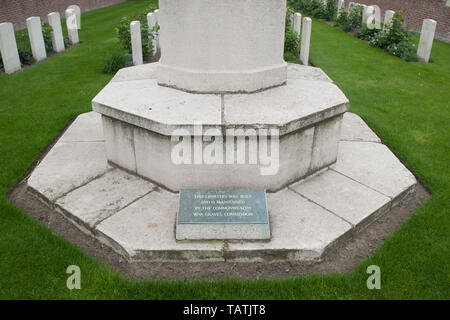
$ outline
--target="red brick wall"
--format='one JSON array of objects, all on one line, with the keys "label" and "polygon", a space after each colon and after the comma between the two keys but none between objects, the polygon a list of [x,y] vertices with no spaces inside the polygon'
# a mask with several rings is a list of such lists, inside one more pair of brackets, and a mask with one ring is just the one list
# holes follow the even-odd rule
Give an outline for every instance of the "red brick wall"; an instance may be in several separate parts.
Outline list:
[{"label": "red brick wall", "polygon": [[[420,32],[422,25],[423,19],[433,19],[437,21],[437,26],[435,36],[435,38],[448,42],[450,42],[450,7],[446,6],[447,0],[353,0],[353,2],[369,5],[377,5],[381,8],[382,22],[384,18],[384,12],[387,10],[391,10],[395,11],[402,10],[405,22],[411,30],[414,30]],[[345,0],[347,7],[350,0]]]},{"label": "red brick wall", "polygon": [[[450,7],[446,6],[446,0],[354,0],[354,2],[370,5],[377,5],[381,8],[382,19],[384,19],[384,12],[389,9],[395,11],[402,10],[406,23],[411,30],[420,31],[423,19],[431,18],[437,21],[436,38],[450,43]],[[38,16],[46,18],[47,14],[54,11],[60,12],[62,18],[66,8],[70,5],[75,4],[81,8],[82,12],[115,4],[127,0],[0,0],[0,22],[12,22],[16,30],[25,27],[25,19],[32,16]],[[347,5],[350,0],[345,0]]]},{"label": "red brick wall", "polygon": [[63,19],[64,13],[68,6],[73,5],[78,5],[83,12],[107,6],[126,1],[127,0],[0,0],[0,23],[5,22],[9,22],[13,23],[16,30],[27,27],[25,21],[28,17],[37,16],[47,19],[47,15],[52,12],[58,11]]}]

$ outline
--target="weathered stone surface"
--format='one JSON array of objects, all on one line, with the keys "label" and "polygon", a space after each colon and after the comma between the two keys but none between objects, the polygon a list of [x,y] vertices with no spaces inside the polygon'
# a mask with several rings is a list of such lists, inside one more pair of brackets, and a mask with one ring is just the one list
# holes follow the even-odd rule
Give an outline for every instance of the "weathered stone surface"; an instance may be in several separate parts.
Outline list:
[{"label": "weathered stone surface", "polygon": [[369,142],[356,142],[340,141],[338,159],[336,164],[331,168],[383,194],[392,198],[396,198],[416,184],[416,179],[404,166],[388,148],[382,144]]},{"label": "weathered stone surface", "polygon": [[70,143],[60,142],[55,145],[33,172],[28,181],[30,187],[44,196],[49,200],[53,201],[68,192],[90,181],[110,169],[106,160],[106,154],[103,142],[78,142]]},{"label": "weathered stone surface", "polygon": [[312,149],[312,155],[310,167],[310,172],[315,172],[328,166],[336,161],[338,152],[338,148],[342,119],[342,114],[331,119],[329,119],[318,124],[314,129],[314,139]]},{"label": "weathered stone surface", "polygon": [[134,134],[134,127],[123,122],[118,121],[102,115],[103,129],[105,136],[105,143],[107,159],[115,164],[132,172],[136,172],[137,165],[136,162],[135,143]]},{"label": "weathered stone surface", "polygon": [[158,67],[158,83],[194,92],[212,93],[223,92],[252,92],[285,83],[287,66],[283,59],[284,35],[286,12],[286,0],[264,0],[252,1],[230,0],[222,1],[196,0],[192,3],[185,1],[161,1],[159,11],[161,26],[160,32],[161,62]]},{"label": "weathered stone surface", "polygon": [[78,116],[71,125],[65,132],[59,140],[59,142],[96,142],[104,141],[103,131],[102,126],[101,115],[95,112],[88,112]]},{"label": "weathered stone surface", "polygon": [[306,66],[297,64],[289,63],[288,66],[288,79],[296,79],[316,81],[323,81],[333,83],[333,82],[323,70],[319,68],[310,66]]},{"label": "weathered stone surface", "polygon": [[[140,80],[157,79],[157,67],[158,63],[149,63],[142,65],[138,66],[128,67],[121,69],[117,72],[111,81],[127,81]],[[292,63],[288,63],[288,78],[297,79],[316,81],[323,81],[332,83],[333,82],[323,70],[319,68],[310,66],[306,66],[298,64]]]},{"label": "weathered stone surface", "polygon": [[100,237],[110,243],[114,243],[116,249],[125,253],[134,260],[144,259],[153,260],[223,260],[222,253],[223,245],[223,241],[199,242],[176,242],[174,232],[176,214],[178,210],[178,195],[170,193],[166,191],[160,190],[151,192],[150,194],[135,202],[99,224],[96,229]]},{"label": "weathered stone surface", "polygon": [[85,224],[89,227],[93,227],[97,224],[131,203],[153,190],[153,184],[134,175],[131,175],[120,169],[115,169],[106,173],[100,177],[70,192],[56,201],[56,205],[83,224]]},{"label": "weathered stone surface", "polygon": [[[345,240],[354,232],[364,227],[391,206],[395,205],[397,199],[389,199],[398,194],[403,194],[415,186],[416,180],[384,145],[372,142],[358,142],[365,137],[353,136],[355,141],[341,141],[338,162],[334,167],[337,171],[329,170],[277,192],[268,195],[268,206],[270,218],[272,241],[266,242],[229,241],[225,246],[224,241],[213,241],[175,242],[175,223],[178,210],[178,195],[157,189],[131,203],[129,199],[148,191],[151,183],[117,169],[113,170],[106,165],[104,144],[96,141],[101,133],[92,127],[98,127],[98,116],[93,113],[87,113],[79,117],[66,132],[66,140],[80,139],[78,134],[84,129],[87,134],[80,137],[86,142],[58,142],[31,175],[28,184],[38,195],[51,203],[61,196],[57,203],[64,207],[72,221],[82,228],[89,230],[101,240],[131,260],[181,261],[192,260],[311,260],[321,258],[330,246]],[[361,132],[366,137],[368,128],[360,128],[366,125],[356,121],[350,124],[349,131],[355,126],[354,132]],[[176,172],[168,172],[167,176],[177,176]],[[119,209],[119,211],[105,219],[103,218]],[[143,184],[143,188],[136,187]]]},{"label": "weathered stone surface", "polygon": [[289,78],[288,85],[253,94],[224,95],[224,120],[221,119],[221,97],[217,95],[207,95],[191,94],[180,91],[158,86],[155,79],[157,63],[139,66],[121,69],[114,78],[93,100],[93,110],[113,118],[162,134],[169,135],[176,129],[184,129],[192,131],[192,123],[201,123],[205,127],[217,127],[223,123],[230,127],[240,124],[245,125],[253,124],[257,127],[261,125],[279,127],[281,135],[309,125],[313,122],[322,120],[344,112],[348,109],[348,100],[342,92],[331,81],[321,69],[289,64]]},{"label": "weathered stone surface", "polygon": [[[172,149],[176,142],[172,142],[170,137],[157,134],[150,131],[125,124],[116,120],[105,117],[104,129],[107,134],[106,145],[108,159],[114,163],[122,167],[146,177],[172,190],[177,191],[181,189],[204,188],[264,188],[270,190],[278,190],[289,183],[297,180],[309,174],[314,134],[314,128],[310,128],[285,135],[280,138],[279,163],[269,164],[278,170],[272,175],[260,175],[263,168],[269,169],[268,164],[213,164],[209,165],[175,164],[172,160],[171,155]],[[247,147],[245,151],[246,158],[249,158],[249,150]],[[209,145],[205,143],[204,148]]]},{"label": "weathered stone surface", "polygon": [[272,230],[272,238],[270,242],[230,242],[226,253],[229,260],[243,260],[241,261],[268,259],[279,260],[277,259],[309,260],[318,259],[327,248],[332,245],[334,241],[340,239],[351,230],[351,225],[340,218],[288,189],[286,189],[274,194],[269,194],[268,201]]},{"label": "weathered stone surface", "polygon": [[364,225],[366,220],[377,216],[378,213],[384,213],[389,208],[390,198],[332,170],[329,170],[311,179],[295,184],[289,187],[308,199],[332,212],[346,221],[357,227]]},{"label": "weathered stone surface", "polygon": [[247,240],[270,240],[270,228],[268,224],[211,224],[207,225],[193,224],[177,224],[176,235],[177,240],[228,240],[232,239]]},{"label": "weathered stone surface", "polygon": [[[210,95],[190,94],[182,91],[160,86],[156,82],[156,80],[134,80],[130,81],[118,81],[110,82],[93,100],[93,110],[110,117],[162,134],[171,135],[175,129],[184,129],[192,131],[192,124],[199,123],[206,127],[220,125],[221,121],[221,98],[217,95]],[[129,68],[131,72],[134,68]]]},{"label": "weathered stone surface", "polygon": [[0,47],[3,64],[3,66],[5,73],[10,74],[20,70],[21,66],[14,30],[12,23],[0,23]]},{"label": "weathered stone surface", "polygon": [[325,81],[315,81],[295,79],[289,79],[287,85],[249,95],[245,94],[224,95],[224,121],[228,128],[234,125],[239,126],[260,127],[263,125],[279,128],[281,135],[315,124],[319,122],[346,112],[349,107],[349,101],[339,88],[333,84]]},{"label": "weathered stone surface", "polygon": [[368,126],[359,116],[350,112],[344,113],[341,132],[340,139],[346,141],[357,141],[376,142],[380,143],[381,141],[380,139]]},{"label": "weathered stone surface", "polygon": [[[287,85],[252,94],[199,95],[189,93],[157,85],[156,80],[133,80],[154,77],[155,64],[123,69],[116,76],[93,100],[93,109],[104,115],[104,130],[108,160],[119,166],[148,178],[172,190],[203,188],[241,188],[266,189],[272,191],[278,190],[295,181],[334,163],[336,158],[340,126],[341,114],[348,110],[349,104],[345,96],[320,69],[302,66],[290,66],[292,76]],[[261,175],[264,166],[260,163],[248,164],[223,165],[224,160],[213,165],[202,162],[195,164],[174,164],[171,153],[175,143],[170,142],[172,135],[200,134],[195,132],[194,124],[201,124],[204,131],[212,128],[220,130],[219,135],[229,129],[250,129],[278,129],[280,144],[279,170],[267,175]],[[183,129],[183,132],[176,133],[175,129]],[[312,138],[315,142],[314,150],[312,146]],[[225,154],[225,143],[222,143]],[[312,153],[314,158],[311,163]]]},{"label": "weathered stone surface", "polygon": [[123,68],[118,71],[110,82],[130,81],[137,80],[143,80],[156,79],[157,63],[150,63],[141,65]]},{"label": "weathered stone surface", "polygon": [[276,187],[270,189],[277,190],[289,183],[293,182],[311,173],[311,167],[313,144],[315,132],[315,128],[309,128],[305,130],[299,130],[291,134],[286,135],[281,138],[280,149],[280,169],[277,176],[267,177],[269,178],[267,184],[270,181],[274,182],[278,180]]}]

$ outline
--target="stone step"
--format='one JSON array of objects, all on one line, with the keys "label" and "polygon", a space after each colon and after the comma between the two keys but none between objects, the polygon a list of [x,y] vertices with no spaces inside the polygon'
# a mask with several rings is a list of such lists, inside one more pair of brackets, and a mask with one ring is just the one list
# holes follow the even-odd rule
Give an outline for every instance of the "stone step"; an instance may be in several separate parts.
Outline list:
[{"label": "stone step", "polygon": [[386,214],[408,193],[414,191],[416,179],[358,116],[350,113],[345,114],[337,163],[332,168],[307,179],[293,183],[280,191],[267,194],[271,236],[271,241],[175,241],[175,221],[178,210],[178,195],[155,185],[148,181],[107,164],[101,128],[101,120],[98,114],[91,112],[79,116],[35,169],[28,180],[29,190],[52,207],[58,209],[81,229],[107,244],[131,261],[147,260],[164,261],[224,261],[318,260],[381,215]]}]

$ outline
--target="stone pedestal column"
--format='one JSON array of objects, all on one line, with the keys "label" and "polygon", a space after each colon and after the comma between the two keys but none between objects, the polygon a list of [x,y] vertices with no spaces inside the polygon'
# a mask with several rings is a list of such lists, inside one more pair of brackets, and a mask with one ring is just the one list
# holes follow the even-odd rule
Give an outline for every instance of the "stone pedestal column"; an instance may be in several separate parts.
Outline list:
[{"label": "stone pedestal column", "polygon": [[284,84],[287,78],[287,66],[283,59],[286,0],[194,0],[190,1],[180,0],[161,0],[159,13],[161,22],[160,36],[161,58],[158,73],[158,84],[192,92],[213,93],[224,92],[253,92]]}]

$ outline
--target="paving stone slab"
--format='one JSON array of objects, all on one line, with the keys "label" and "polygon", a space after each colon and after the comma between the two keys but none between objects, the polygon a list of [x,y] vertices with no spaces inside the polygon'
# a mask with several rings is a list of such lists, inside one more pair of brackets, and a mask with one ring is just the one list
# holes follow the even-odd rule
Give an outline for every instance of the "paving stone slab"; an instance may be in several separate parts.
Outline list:
[{"label": "paving stone slab", "polygon": [[79,115],[58,141],[61,142],[87,142],[104,141],[103,131],[102,128],[101,115],[93,111]]},{"label": "paving stone slab", "polygon": [[329,170],[311,179],[292,185],[290,188],[342,218],[358,228],[362,227],[367,221],[385,212],[389,207],[391,200],[390,198],[351,179],[335,171]]},{"label": "paving stone slab", "polygon": [[359,141],[376,142],[380,143],[381,141],[380,139],[359,116],[350,112],[344,114],[342,125],[341,134],[341,140],[352,141]]},{"label": "paving stone slab", "polygon": [[36,168],[28,180],[28,185],[37,192],[44,196],[48,201],[53,201],[70,191],[90,181],[100,175],[111,169],[107,163],[104,142],[73,142],[69,143],[63,142],[58,142],[49,152],[42,161]]},{"label": "paving stone slab", "polygon": [[228,260],[237,260],[241,261],[258,260],[310,260],[319,259],[326,249],[332,245],[337,239],[345,239],[346,236],[350,236],[351,225],[339,217],[290,190],[285,189],[274,194],[268,194],[268,205],[272,230],[272,238],[270,242],[229,242],[226,254]]},{"label": "paving stone slab", "polygon": [[223,260],[222,253],[223,245],[223,241],[193,242],[176,242],[175,237],[175,221],[178,209],[178,195],[162,190],[154,191],[142,198],[100,223],[97,227],[97,231],[99,235],[109,242],[113,241],[119,246],[134,260],[146,259],[152,260]]},{"label": "paving stone slab", "polygon": [[365,185],[385,195],[394,199],[406,192],[417,183],[416,179],[411,173],[386,146],[378,143],[368,142],[355,142],[341,141],[339,146],[338,159],[336,164],[330,168]]},{"label": "paving stone slab", "polygon": [[58,199],[55,204],[66,212],[70,213],[73,217],[88,227],[93,227],[98,223],[115,213],[129,204],[150,192],[154,188],[153,184],[143,179],[119,169],[115,169],[106,173],[100,177]]}]

